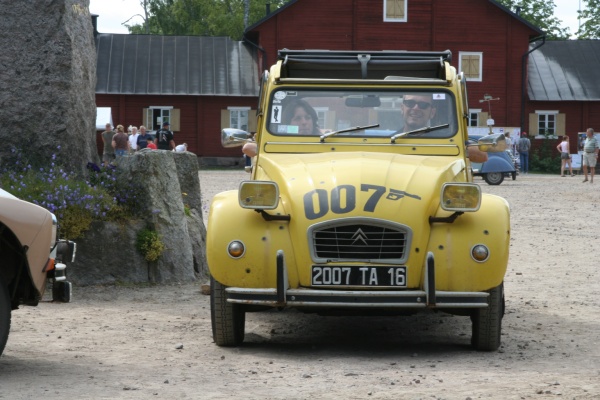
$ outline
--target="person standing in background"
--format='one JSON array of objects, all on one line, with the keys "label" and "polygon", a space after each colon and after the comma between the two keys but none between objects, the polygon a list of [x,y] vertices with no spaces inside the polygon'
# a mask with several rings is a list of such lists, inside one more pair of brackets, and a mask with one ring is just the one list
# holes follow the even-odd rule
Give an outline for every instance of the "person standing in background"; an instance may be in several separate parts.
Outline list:
[{"label": "person standing in background", "polygon": [[169,130],[170,126],[169,122],[163,122],[163,128],[158,131],[156,135],[156,139],[154,141],[158,149],[165,150],[174,150],[176,146],[175,145],[173,132]]},{"label": "person standing in background", "polygon": [[510,137],[510,133],[508,132],[505,133],[506,150],[507,148],[510,152],[512,156],[514,156],[514,152],[513,145],[512,141]]},{"label": "person standing in background", "polygon": [[590,175],[591,173],[590,183],[593,183],[593,181],[599,150],[599,145],[597,140],[594,136],[594,131],[591,127],[586,130],[586,137],[583,148],[583,160],[582,165],[584,172],[585,177],[583,181],[584,183],[588,181],[588,166],[590,169]]},{"label": "person standing in background", "polygon": [[128,151],[129,147],[129,142],[127,134],[124,131],[124,127],[121,125],[117,125],[117,133],[113,137],[112,141],[112,145],[115,150],[115,155],[117,159],[126,155]]},{"label": "person standing in background", "polygon": [[522,132],[521,137],[518,141],[517,145],[517,149],[519,153],[521,170],[524,174],[528,174],[529,168],[529,152],[531,145],[530,139],[527,136],[527,132]]},{"label": "person standing in background", "polygon": [[562,140],[557,146],[557,150],[562,154],[560,155],[561,161],[561,177],[565,177],[564,170],[566,165],[568,165],[571,177],[575,176],[573,174],[570,154],[569,139],[568,135],[564,135]]},{"label": "person standing in background", "polygon": [[137,149],[140,150],[146,148],[147,148],[148,140],[152,140],[152,136],[147,133],[146,128],[145,126],[141,125],[139,129],[140,132],[137,139]]},{"label": "person standing in background", "polygon": [[102,134],[103,146],[103,155],[102,160],[105,167],[107,166],[115,160],[115,154],[114,149],[112,146],[112,139],[115,134],[110,123],[105,124],[105,130]]},{"label": "person standing in background", "polygon": [[129,139],[129,144],[130,154],[135,152],[138,149],[137,144],[137,140],[139,136],[138,129],[137,127],[133,126],[131,129],[131,134],[128,139]]}]

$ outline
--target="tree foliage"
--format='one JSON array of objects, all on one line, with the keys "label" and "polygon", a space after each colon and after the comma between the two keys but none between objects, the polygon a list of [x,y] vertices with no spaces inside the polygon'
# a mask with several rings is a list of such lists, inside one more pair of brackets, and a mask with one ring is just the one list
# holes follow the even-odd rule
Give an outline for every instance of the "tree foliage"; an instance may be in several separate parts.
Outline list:
[{"label": "tree foliage", "polygon": [[251,25],[266,16],[266,3],[270,3],[272,11],[285,4],[286,0],[140,0],[140,4],[144,7],[147,15],[142,25],[126,25],[131,33],[141,34],[178,35],[221,36],[228,36],[235,40],[241,40],[245,27],[245,8],[249,9],[247,22]]},{"label": "tree foliage", "polygon": [[[520,7],[520,11],[519,16],[536,26],[546,33],[548,40],[564,40],[569,38],[570,34],[569,28],[561,28],[562,21],[554,16],[554,10],[556,6],[553,0],[495,0],[499,3],[505,6],[515,13],[516,7]],[[599,2],[599,0],[587,0]]]},{"label": "tree foliage", "polygon": [[582,0],[585,4],[585,8],[578,12],[580,20],[582,22],[578,31],[576,36],[580,39],[600,39],[600,19],[597,18],[600,14],[600,0]]}]

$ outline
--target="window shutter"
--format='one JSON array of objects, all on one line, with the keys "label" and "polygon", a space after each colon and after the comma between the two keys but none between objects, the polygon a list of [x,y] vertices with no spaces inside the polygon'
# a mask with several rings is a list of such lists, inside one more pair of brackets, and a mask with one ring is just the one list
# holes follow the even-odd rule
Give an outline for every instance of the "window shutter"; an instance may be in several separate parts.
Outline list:
[{"label": "window shutter", "polygon": [[151,130],[152,130],[152,124],[150,122],[152,122],[148,120],[150,113],[148,108],[143,108],[143,116],[142,120],[148,131]]},{"label": "window shutter", "polygon": [[566,119],[566,115],[562,113],[558,113],[556,117],[556,135],[565,135],[566,133],[566,129],[565,125]]},{"label": "window shutter", "polygon": [[404,0],[386,0],[386,18],[391,19],[404,19]]},{"label": "window shutter", "polygon": [[479,72],[480,56],[476,55],[465,55],[462,57],[462,61],[461,65],[466,77],[470,79],[480,79]]},{"label": "window shutter", "polygon": [[529,114],[529,130],[528,135],[530,136],[534,136],[539,134],[538,117],[539,116],[535,113],[531,113],[533,114]]},{"label": "window shutter", "polygon": [[230,126],[230,114],[229,110],[221,110],[221,129],[229,128]]},{"label": "window shutter", "polygon": [[179,132],[181,130],[180,127],[180,109],[172,109],[170,113],[170,118],[171,130],[175,132]]},{"label": "window shutter", "polygon": [[478,119],[479,126],[487,126],[488,113],[486,112],[480,112],[478,115]]},{"label": "window shutter", "polygon": [[257,130],[257,121],[256,110],[249,110],[248,113],[248,131],[251,132],[256,132]]}]

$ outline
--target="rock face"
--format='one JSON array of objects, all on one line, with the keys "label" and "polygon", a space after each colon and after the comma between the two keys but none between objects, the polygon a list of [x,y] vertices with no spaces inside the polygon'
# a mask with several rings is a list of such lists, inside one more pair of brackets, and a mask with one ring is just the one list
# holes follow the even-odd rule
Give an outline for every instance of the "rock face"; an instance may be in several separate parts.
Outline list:
[{"label": "rock face", "polygon": [[0,123],[5,129],[0,130],[0,156],[4,162],[10,162],[10,148],[14,146],[26,152],[32,160],[47,161],[57,151],[57,146],[61,146],[60,153],[69,155],[66,167],[72,171],[83,172],[88,161],[98,161],[95,138],[95,114],[96,58],[91,18],[89,12],[89,0],[32,0],[22,1],[0,0],[0,102]]},{"label": "rock face", "polygon": [[[206,229],[203,222],[200,186],[197,157],[192,153],[176,153],[165,151],[142,150],[131,156],[122,158],[118,164],[119,178],[139,186],[139,206],[145,215],[144,219],[122,226],[112,223],[95,223],[83,238],[77,239],[78,247],[76,262],[69,266],[68,278],[76,285],[102,284],[119,282],[126,283],[168,283],[192,281],[196,279],[204,279],[208,276],[205,253]],[[166,248],[163,254],[156,262],[149,263],[137,252],[135,244],[138,232],[148,226],[157,231]]]}]

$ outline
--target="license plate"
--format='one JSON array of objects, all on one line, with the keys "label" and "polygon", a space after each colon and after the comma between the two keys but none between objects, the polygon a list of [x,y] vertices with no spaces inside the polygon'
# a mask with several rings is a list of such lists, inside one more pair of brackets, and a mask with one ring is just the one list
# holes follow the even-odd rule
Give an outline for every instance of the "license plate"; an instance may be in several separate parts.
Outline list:
[{"label": "license plate", "polygon": [[406,287],[406,266],[396,266],[392,267],[384,266],[377,267],[365,266],[337,266],[333,267],[325,266],[312,266],[312,286],[367,286],[372,287],[376,286],[381,287]]}]

